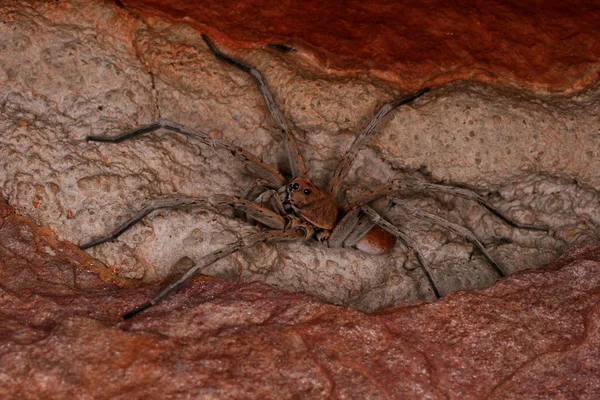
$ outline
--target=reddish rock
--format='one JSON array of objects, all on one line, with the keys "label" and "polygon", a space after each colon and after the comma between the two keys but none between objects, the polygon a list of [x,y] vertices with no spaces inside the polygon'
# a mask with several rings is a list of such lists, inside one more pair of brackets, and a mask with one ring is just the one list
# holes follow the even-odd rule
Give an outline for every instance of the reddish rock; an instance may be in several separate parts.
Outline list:
[{"label": "reddish rock", "polygon": [[147,19],[159,15],[196,26],[199,30],[206,31],[220,43],[243,48],[260,46],[269,43],[287,43],[318,59],[325,72],[342,74],[368,72],[408,89],[441,84],[460,79],[475,80],[502,85],[517,85],[535,89],[558,91],[582,88],[597,77],[600,65],[600,10],[595,2],[581,1],[476,2],[448,2],[437,0],[414,2],[338,2],[316,1],[268,3],[249,1],[195,2],[171,0],[120,0],[122,6]]},{"label": "reddish rock", "polygon": [[[58,241],[48,229],[38,227],[0,202],[0,398],[148,397],[153,398],[520,398],[600,398],[600,246],[579,246],[541,270],[516,275],[484,291],[456,293],[434,303],[414,303],[370,315],[326,304],[308,296],[279,291],[262,284],[238,284],[202,276],[158,306],[127,322],[120,320],[121,313],[148,299],[160,286],[132,287],[130,282],[116,278],[109,269],[67,242]],[[408,88],[460,79],[473,79],[505,85],[514,84],[530,88],[567,91],[584,85],[598,75],[600,21],[596,9],[582,3],[486,3],[485,9],[430,2],[408,5],[392,3],[378,8],[348,4],[337,10],[319,3],[297,5],[270,5],[268,10],[252,4],[222,2],[215,4],[136,2],[118,1],[126,10],[150,20],[156,13],[193,24],[228,47],[252,47],[289,40],[306,55],[314,54],[327,72],[345,74],[369,72]],[[77,15],[63,12],[70,5],[60,2],[46,7],[65,17],[64,26]],[[103,13],[115,26],[111,33],[129,36],[126,24]],[[31,93],[19,86],[12,93]],[[400,15],[412,24],[397,23]],[[45,206],[34,199],[34,210]]]},{"label": "reddish rock", "polygon": [[278,291],[261,284],[236,285],[219,279],[202,276],[164,302],[130,321],[120,321],[119,314],[146,299],[159,287],[126,288],[125,282],[113,279],[108,270],[69,243],[57,241],[47,230],[40,228],[2,203],[0,212],[0,398],[69,398],[80,397],[111,398],[125,395],[132,398],[298,398],[565,398],[594,399],[600,397],[600,246],[578,246],[546,268],[513,276],[487,290],[455,293],[435,303],[412,304],[369,315],[320,302],[307,296]]}]

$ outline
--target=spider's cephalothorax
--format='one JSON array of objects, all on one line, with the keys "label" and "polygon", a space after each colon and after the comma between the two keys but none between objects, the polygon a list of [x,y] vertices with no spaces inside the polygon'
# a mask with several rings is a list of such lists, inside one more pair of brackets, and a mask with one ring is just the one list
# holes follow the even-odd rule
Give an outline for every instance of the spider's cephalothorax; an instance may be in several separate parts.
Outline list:
[{"label": "spider's cephalothorax", "polygon": [[[315,228],[315,233],[319,241],[327,240],[338,223],[339,212],[337,203],[331,193],[323,190],[316,186],[308,178],[300,177],[295,179],[287,186],[282,198],[285,211],[298,217]],[[353,245],[358,249],[371,254],[385,254],[393,248],[396,242],[396,237],[377,225],[375,225]]]},{"label": "spider's cephalothorax", "polygon": [[331,194],[319,188],[311,182],[308,178],[302,177],[298,177],[291,182],[287,187],[283,202],[286,212],[291,213],[318,229],[329,231],[334,229],[338,220],[338,207],[337,203]]},{"label": "spider's cephalothorax", "polygon": [[501,266],[494,261],[481,242],[467,229],[425,211],[413,208],[394,198],[405,194],[419,192],[435,192],[465,198],[476,202],[498,216],[505,222],[516,228],[547,231],[548,227],[523,224],[515,221],[501,212],[476,193],[467,189],[435,184],[418,180],[404,181],[398,179],[376,187],[364,190],[354,197],[343,200],[344,207],[341,211],[336,200],[339,196],[341,186],[358,152],[367,138],[389,112],[397,107],[412,102],[430,90],[423,89],[385,104],[381,107],[363,131],[357,136],[337,167],[326,190],[317,187],[307,177],[307,171],[300,151],[285,118],[277,106],[261,74],[256,70],[220,52],[206,36],[202,35],[210,51],[219,59],[249,74],[255,81],[265,100],[270,113],[279,126],[284,148],[293,178],[291,183],[276,169],[248,151],[224,140],[211,137],[206,132],[191,130],[174,123],[163,120],[113,137],[99,136],[88,136],[89,141],[116,143],[162,129],[189,137],[216,148],[224,149],[246,165],[251,172],[261,181],[262,192],[253,200],[243,197],[219,195],[209,199],[173,198],[156,200],[120,226],[111,234],[88,242],[80,247],[87,248],[115,239],[126,230],[154,210],[184,206],[204,206],[208,204],[225,206],[241,212],[266,229],[203,257],[201,262],[195,265],[186,256],[181,259],[192,266],[180,279],[166,287],[149,301],[125,314],[125,318],[131,317],[162,300],[203,268],[236,251],[263,242],[301,241],[314,238],[330,247],[353,247],[372,254],[381,254],[390,251],[398,239],[415,255],[432,292],[437,297],[441,296],[428,270],[424,257],[413,244],[409,235],[383,217],[370,206],[374,203],[385,199],[388,206],[392,206],[405,217],[422,219],[452,231],[473,243],[482,253],[499,276],[505,276]]}]

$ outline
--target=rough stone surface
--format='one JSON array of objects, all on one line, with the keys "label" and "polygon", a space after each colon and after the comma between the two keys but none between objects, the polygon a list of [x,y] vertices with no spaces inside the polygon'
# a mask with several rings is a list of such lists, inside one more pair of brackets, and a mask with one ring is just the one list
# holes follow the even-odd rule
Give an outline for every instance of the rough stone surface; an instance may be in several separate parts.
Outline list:
[{"label": "rough stone surface", "polygon": [[582,245],[571,249],[557,261],[535,271],[519,273],[486,290],[454,293],[435,303],[414,303],[371,314],[327,304],[306,295],[280,291],[261,283],[239,284],[202,275],[164,302],[126,323],[118,319],[121,313],[148,298],[160,286],[154,285],[138,288],[127,287],[127,281],[111,276],[110,271],[73,245],[57,239],[49,231],[16,214],[12,208],[0,202],[0,396],[4,399],[55,398],[108,398],[315,399],[338,398],[400,399],[407,398],[453,399],[562,398],[597,399],[600,395],[600,246]]},{"label": "rough stone surface", "polygon": [[[600,218],[598,209],[600,128],[598,65],[598,12],[582,3],[486,3],[486,8],[421,2],[416,6],[392,4],[380,8],[348,6],[346,15],[318,5],[253,14],[258,8],[224,2],[192,12],[184,4],[131,1],[68,1],[46,2],[5,0],[0,3],[0,192],[10,206],[0,202],[0,398],[161,398],[564,398],[595,399],[600,397],[600,247],[578,244],[555,262],[535,271],[521,272],[553,260],[572,244],[596,239]],[[345,150],[381,104],[419,86],[435,86],[430,94],[391,114],[359,156],[345,187],[346,195],[394,178],[415,176],[476,189],[497,206],[522,221],[549,224],[550,235],[516,231],[467,201],[439,196],[416,196],[406,201],[472,229],[513,276],[486,290],[452,293],[436,303],[414,303],[432,296],[413,260],[400,246],[387,256],[373,257],[351,249],[329,249],[315,244],[261,245],[215,263],[183,290],[131,322],[120,321],[120,314],[152,296],[170,274],[173,262],[185,254],[196,259],[257,229],[239,220],[203,209],[158,212],[116,241],[83,253],[76,245],[107,232],[155,197],[239,195],[255,180],[227,154],[163,132],[118,146],[85,143],[85,135],[111,134],[163,117],[235,142],[277,166],[286,165],[274,125],[250,78],[214,60],[199,35],[206,31],[224,51],[260,69],[296,133],[316,183],[324,184]],[[492,285],[496,278],[479,254],[460,238],[429,225],[401,220],[392,209],[388,216],[411,233],[432,267],[434,278],[443,293]],[[290,40],[297,52],[281,53],[263,44]],[[418,27],[395,22],[393,15],[406,17]],[[386,311],[367,315],[355,309]]]},{"label": "rough stone surface", "polygon": [[[179,196],[204,197],[220,193],[239,195],[255,181],[230,155],[164,132],[119,145],[88,143],[83,139],[90,134],[108,134],[166,118],[235,142],[275,165],[286,165],[274,125],[252,81],[247,76],[220,63],[209,53],[197,29],[159,16],[145,17],[110,2],[90,1],[75,2],[3,2],[0,6],[0,47],[4,56],[0,60],[0,191],[9,204],[73,243],[82,243],[108,232],[154,198]],[[496,88],[478,83],[457,82],[437,88],[414,104],[395,111],[361,152],[346,185],[346,195],[397,177],[420,175],[430,180],[475,188],[505,212],[524,222],[549,224],[553,231],[548,235],[511,229],[476,205],[456,198],[417,196],[406,201],[474,230],[509,273],[545,263],[563,252],[567,245],[595,237],[600,221],[597,192],[600,187],[598,81],[573,95],[551,94]],[[399,245],[390,255],[373,257],[351,249],[330,249],[313,243],[292,245],[263,245],[234,255],[207,268],[206,273],[241,282],[264,281],[276,287],[313,294],[329,302],[369,311],[432,295],[414,260]],[[242,51],[222,45],[215,41],[225,51],[257,67],[264,74],[284,114],[293,122],[314,181],[325,184],[338,160],[380,105],[404,92],[381,82],[347,77],[318,77],[306,71],[294,56],[263,48]],[[157,212],[116,241],[89,251],[124,277],[154,282],[169,276],[173,262],[185,255],[196,259],[257,229],[241,221],[201,209]],[[466,241],[431,225],[400,220],[393,209],[388,215],[393,222],[405,225],[430,263],[436,281],[442,293],[490,285],[497,278],[481,256]]]},{"label": "rough stone surface", "polygon": [[600,69],[600,13],[596,2],[583,0],[552,1],[538,0],[524,2],[498,1],[459,1],[450,3],[442,0],[370,2],[355,0],[334,3],[322,0],[272,3],[266,5],[259,1],[237,1],[227,0],[199,5],[195,2],[176,0],[120,0],[124,6],[146,20],[164,16],[182,23],[190,24],[240,48],[248,48],[267,43],[286,43],[298,49],[301,57],[309,59],[311,67],[330,74],[368,73],[403,87],[415,89],[428,85],[440,85],[460,79],[554,91],[571,90],[584,87],[598,77]]}]

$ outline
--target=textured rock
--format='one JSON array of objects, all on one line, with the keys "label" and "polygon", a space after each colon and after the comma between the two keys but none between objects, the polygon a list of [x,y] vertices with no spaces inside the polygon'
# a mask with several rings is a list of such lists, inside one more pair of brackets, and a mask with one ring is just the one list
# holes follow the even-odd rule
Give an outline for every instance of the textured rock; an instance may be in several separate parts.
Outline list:
[{"label": "textured rock", "polygon": [[119,321],[119,314],[146,299],[159,287],[126,288],[126,282],[112,277],[106,268],[69,243],[59,240],[0,202],[0,396],[4,399],[20,398],[213,398],[217,399],[358,398],[565,398],[594,399],[600,397],[600,246],[578,246],[557,261],[536,271],[517,274],[486,290],[454,293],[435,303],[415,303],[368,315],[352,310],[326,304],[304,295],[279,291],[261,283],[237,285],[218,278],[202,276],[165,301],[128,322]]},{"label": "textured rock", "polygon": [[411,2],[378,2],[350,1],[335,3],[326,1],[286,2],[265,5],[260,2],[221,1],[199,6],[195,2],[171,0],[120,0],[126,8],[135,10],[136,14],[149,20],[157,16],[167,16],[176,21],[194,25],[219,37],[219,41],[224,41],[241,48],[256,47],[258,43],[287,43],[297,48],[324,72],[344,74],[366,72],[406,88],[417,88],[465,79],[504,85],[508,84],[553,91],[570,90],[583,87],[598,77],[600,66],[600,45],[596,39],[600,34],[600,15],[596,3],[585,1],[474,2],[449,2],[438,0]]},{"label": "textured rock", "polygon": [[[9,203],[73,243],[82,243],[109,231],[153,198],[178,196],[203,197],[221,193],[239,195],[255,181],[230,155],[164,132],[117,146],[88,143],[83,140],[88,134],[109,134],[163,117],[235,142],[275,165],[285,164],[273,123],[251,79],[215,60],[194,28],[159,16],[140,15],[114,4],[100,1],[31,3],[7,1],[0,6],[0,39],[5,57],[0,58],[0,189]],[[416,103],[394,112],[361,153],[348,178],[347,194],[395,178],[418,174],[435,181],[472,187],[488,195],[489,200],[519,220],[548,224],[554,231],[549,235],[513,230],[468,201],[443,197],[416,197],[407,201],[472,229],[510,273],[545,263],[560,254],[568,245],[595,236],[600,222],[597,191],[600,187],[598,82],[574,95],[531,93],[464,82],[438,87]],[[375,257],[349,249],[330,249],[314,244],[264,245],[241,252],[211,266],[204,272],[240,282],[263,281],[280,288],[310,293],[330,302],[372,311],[418,298],[431,298],[431,293],[415,262],[400,245],[389,256]],[[305,71],[299,52],[284,54],[264,48],[240,51],[218,42],[223,35],[214,34],[218,46],[262,70],[286,116],[296,125],[296,132],[315,182],[325,184],[339,157],[380,105],[401,93],[397,88],[356,78],[318,78]],[[255,230],[244,222],[203,210],[177,210],[156,213],[115,242],[90,251],[122,276],[153,282],[170,275],[173,262],[185,255],[196,259]],[[479,254],[464,240],[427,224],[402,221],[393,209],[388,216],[412,233],[431,266],[442,293],[490,285],[497,278]]]},{"label": "textured rock", "polygon": [[[347,193],[394,178],[413,175],[479,189],[495,204],[518,219],[551,225],[551,235],[514,231],[469,202],[437,196],[406,200],[474,230],[509,272],[536,267],[556,257],[570,244],[595,238],[600,221],[597,192],[600,188],[598,46],[599,12],[577,3],[513,5],[487,2],[484,9],[423,2],[416,6],[389,4],[385,10],[362,4],[345,14],[319,6],[281,9],[276,5],[256,18],[257,8],[223,2],[189,10],[187,4],[131,1],[69,1],[47,2],[5,0],[0,3],[0,192],[13,208],[49,228],[40,228],[0,203],[0,398],[142,397],[275,398],[599,398],[599,248],[576,246],[556,262],[534,272],[520,273],[485,291],[454,293],[435,303],[413,303],[368,315],[321,301],[374,310],[431,295],[412,259],[399,247],[386,257],[372,257],[350,249],[327,249],[316,244],[260,246],[222,260],[203,272],[231,280],[203,276],[163,303],[130,322],[120,322],[119,314],[151,297],[160,285],[133,288],[135,280],[155,282],[172,274],[171,264],[183,255],[197,258],[256,229],[242,222],[204,210],[163,211],[152,216],[117,241],[90,251],[102,264],[63,239],[79,244],[106,232],[154,197],[240,194],[254,179],[226,154],[162,133],[118,146],[85,143],[85,135],[113,133],[164,117],[230,140],[278,165],[285,164],[273,124],[250,78],[215,61],[200,38],[200,31],[208,32],[221,49],[261,69],[285,115],[293,122],[312,175],[318,183],[326,182],[341,154],[381,104],[414,87],[443,84],[414,104],[394,112],[361,153],[348,179]],[[492,285],[495,278],[479,255],[461,239],[424,224],[406,222],[431,266],[442,292]],[[263,45],[290,40],[298,51],[285,54]],[[414,25],[397,23],[405,15]],[[401,222],[392,209],[390,219]],[[235,284],[230,281],[270,283]]]}]

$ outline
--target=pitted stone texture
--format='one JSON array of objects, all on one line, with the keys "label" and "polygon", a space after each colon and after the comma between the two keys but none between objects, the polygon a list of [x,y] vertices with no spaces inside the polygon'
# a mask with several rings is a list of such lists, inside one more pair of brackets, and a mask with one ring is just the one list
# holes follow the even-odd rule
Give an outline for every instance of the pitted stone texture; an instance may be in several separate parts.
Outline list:
[{"label": "pitted stone texture", "polygon": [[200,276],[172,297],[128,322],[119,320],[120,313],[148,299],[160,285],[129,289],[107,269],[73,245],[57,240],[47,229],[39,227],[0,202],[0,395],[3,399],[64,398],[191,398],[238,399],[346,398],[393,399],[416,398],[449,399],[478,398],[557,398],[598,399],[600,388],[600,247],[591,245],[575,247],[557,261],[538,270],[517,274],[486,290],[454,293],[435,303],[413,303],[370,315],[326,304],[308,296],[280,291],[260,283],[238,285],[218,278]]},{"label": "pitted stone texture", "polygon": [[[2,2],[0,36],[7,56],[0,58],[0,189],[10,204],[77,245],[107,233],[156,197],[206,197],[218,194],[240,195],[256,181],[230,155],[163,131],[119,145],[84,142],[86,134],[109,134],[165,118],[234,142],[278,166],[286,166],[277,130],[251,78],[215,60],[194,28],[157,17],[141,19],[111,3],[91,0],[75,3]],[[600,186],[598,83],[572,96],[516,92],[472,83],[456,83],[435,89],[413,104],[393,112],[375,133],[350,172],[346,187],[348,195],[394,178],[417,175],[477,189],[501,209],[523,222],[548,224],[552,234],[516,231],[467,201],[439,196],[417,196],[406,201],[474,230],[509,273],[542,264],[558,256],[569,244],[594,237],[600,222],[597,191]],[[265,245],[238,253],[209,267],[205,272],[241,282],[264,281],[279,288],[314,294],[327,301],[370,311],[433,295],[414,261],[400,245],[390,255],[375,257],[350,249],[330,249],[315,244]],[[283,113],[296,125],[296,133],[315,183],[325,184],[340,158],[380,105],[402,93],[375,80],[318,78],[305,71],[293,57],[263,48],[237,52],[215,41],[223,50],[257,67],[265,76]],[[162,211],[148,218],[114,242],[89,251],[126,277],[155,282],[170,275],[172,263],[184,255],[197,259],[257,229],[244,222],[203,210]],[[462,239],[422,222],[403,221],[393,209],[388,215],[393,222],[404,225],[426,257],[442,293],[491,285],[497,277],[476,250]]]}]

